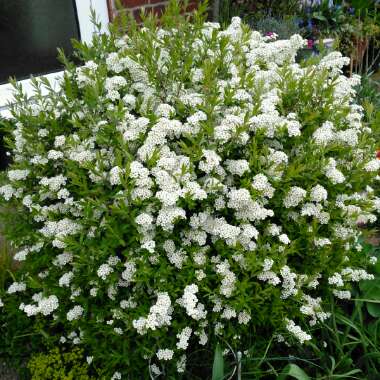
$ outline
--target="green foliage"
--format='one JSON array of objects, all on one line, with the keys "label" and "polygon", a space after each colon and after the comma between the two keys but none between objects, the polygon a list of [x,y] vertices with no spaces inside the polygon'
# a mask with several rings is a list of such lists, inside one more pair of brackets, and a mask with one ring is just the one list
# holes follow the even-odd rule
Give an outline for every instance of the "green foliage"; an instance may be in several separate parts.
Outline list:
[{"label": "green foliage", "polygon": [[[327,309],[331,313],[331,317],[316,334],[318,338],[315,343],[305,348],[299,347],[290,347],[284,350],[270,342],[263,354],[255,355],[255,353],[262,352],[257,346],[251,350],[252,355],[243,359],[243,379],[249,378],[268,379],[276,378],[281,379],[292,377],[298,379],[314,379],[318,380],[337,379],[347,379],[376,380],[380,369],[380,319],[376,312],[372,313],[371,306],[378,305],[379,292],[377,283],[380,279],[379,264],[375,265],[373,272],[376,276],[374,281],[363,282],[355,291],[350,304],[338,303],[332,299]],[[366,243],[363,247],[363,253],[379,257],[379,248]],[[367,298],[370,294],[371,298]]]},{"label": "green foliage", "polygon": [[380,81],[375,76],[370,74],[366,74],[361,77],[361,83],[357,89],[357,99],[358,103],[364,106],[369,106],[367,105],[372,104],[374,113],[375,112],[379,111],[380,107]]},{"label": "green foliage", "polygon": [[232,17],[239,16],[246,20],[253,19],[257,20],[261,18],[269,17],[280,18],[285,16],[294,15],[299,11],[300,6],[298,0],[260,0],[256,1],[246,0],[220,0],[220,7],[219,18],[221,23],[225,24],[229,23]]},{"label": "green foliage", "polygon": [[[151,16],[144,17],[144,29],[122,20],[106,35],[95,35],[91,45],[75,41],[76,57],[83,64],[77,67],[60,54],[66,68],[61,90],[55,93],[47,82],[34,80],[35,95],[27,100],[19,85],[12,112],[17,122],[8,143],[16,157],[0,190],[9,208],[2,213],[8,237],[16,248],[21,265],[2,292],[6,318],[21,335],[34,334],[50,347],[82,345],[86,354],[94,357],[91,367],[98,378],[119,378],[120,373],[131,378],[146,378],[155,371],[170,380],[191,374],[191,358],[200,345],[205,352],[216,345],[213,378],[224,377],[222,348],[216,344],[223,341],[232,353],[248,349],[247,358],[259,357],[250,370],[269,375],[299,376],[298,362],[271,368],[270,348],[282,342],[292,345],[308,342],[310,356],[314,351],[312,336],[318,336],[317,318],[324,320],[332,291],[349,293],[355,288],[349,274],[343,272],[348,266],[365,278],[370,254],[359,254],[357,220],[372,219],[372,195],[365,192],[373,177],[373,153],[375,141],[367,129],[363,128],[353,99],[352,82],[340,74],[344,61],[338,53],[299,64],[294,59],[303,42],[299,35],[279,43],[270,43],[236,19],[226,32],[205,21],[204,6],[192,18],[180,15],[179,3],[173,0],[160,22]],[[87,376],[82,353],[72,356],[55,348],[52,354],[36,356],[29,365],[34,376]],[[331,124],[335,127],[333,141],[318,143],[314,133]],[[322,197],[311,195],[317,184],[322,191]],[[334,280],[342,272],[342,285],[335,287]],[[302,199],[293,204],[297,188]],[[242,163],[248,170],[235,172]],[[252,185],[257,176],[265,182]]]},{"label": "green foliage", "polygon": [[289,363],[283,370],[281,374],[278,378],[278,380],[284,380],[290,377],[299,380],[310,380],[309,376],[304,372],[304,370],[297,365],[292,363]]},{"label": "green foliage", "polygon": [[298,26],[297,21],[294,17],[290,17],[276,18],[272,17],[254,18],[247,17],[247,21],[250,26],[255,30],[257,30],[264,34],[271,33],[275,33],[278,35],[278,39],[289,39],[292,35],[297,34],[301,34],[302,32],[301,28]]},{"label": "green foliage", "polygon": [[303,7],[299,15],[305,19],[305,25],[311,21],[312,23],[312,28],[309,27],[307,36],[310,38],[324,37],[329,36],[336,36],[345,25],[350,17],[346,9],[341,6],[336,5],[331,6],[331,2],[328,0],[321,0],[320,4],[317,4],[311,7]]},{"label": "green foliage", "polygon": [[[29,357],[31,352],[39,350],[41,346],[42,336],[38,331],[35,324],[31,322],[29,318],[19,313],[18,308],[18,304],[13,298],[6,295],[5,291],[14,280],[17,275],[17,270],[18,266],[13,259],[14,251],[1,233],[0,246],[0,297],[1,301],[0,314],[0,333],[1,337],[0,350],[0,361],[9,368],[16,369],[19,375],[23,380],[27,373],[25,364]],[[8,208],[6,212],[11,215],[13,211]]]},{"label": "green foliage", "polygon": [[75,348],[67,352],[60,352],[58,348],[54,348],[46,353],[33,354],[28,363],[28,369],[30,370],[31,376],[30,380],[95,380],[88,373],[89,366],[84,361],[83,349]]},{"label": "green foliage", "polygon": [[41,349],[42,341],[43,341],[42,336],[36,329],[34,325],[27,316],[23,315],[18,312],[18,304],[14,303],[12,299],[2,297],[2,301],[6,305],[0,309],[0,332],[1,336],[0,353],[0,358],[1,362],[6,364],[10,368],[16,369],[19,375],[23,380],[27,373],[25,364],[32,352],[37,352]]},{"label": "green foliage", "polygon": [[224,363],[223,354],[221,348],[219,344],[218,343],[215,349],[213,366],[212,371],[212,380],[223,380],[224,376]]},{"label": "green foliage", "polygon": [[365,281],[360,284],[360,301],[364,301],[368,312],[371,317],[376,318],[380,318],[380,259],[374,267],[375,280],[371,281]]},{"label": "green foliage", "polygon": [[[380,88],[379,73],[377,74],[372,73],[371,75],[367,74],[361,77],[361,83],[357,89],[357,102],[362,105],[366,121],[372,130],[377,143],[376,148],[376,152],[380,152]],[[380,185],[379,181],[374,181],[373,187],[378,197],[380,194]],[[375,225],[377,232],[375,230],[375,235],[379,233],[379,214],[378,219]]]},{"label": "green foliage", "polygon": [[[12,258],[13,251],[11,249],[9,245],[4,238],[0,236],[0,288],[2,292],[4,292],[9,282],[7,280],[15,269],[15,263]],[[10,212],[12,211],[7,211]]]}]

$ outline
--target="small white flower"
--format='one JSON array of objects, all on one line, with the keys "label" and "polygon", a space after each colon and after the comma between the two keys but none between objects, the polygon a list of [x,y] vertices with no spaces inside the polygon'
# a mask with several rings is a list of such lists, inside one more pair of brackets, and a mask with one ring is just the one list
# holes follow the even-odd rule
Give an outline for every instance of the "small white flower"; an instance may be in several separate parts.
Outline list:
[{"label": "small white flower", "polygon": [[22,292],[26,290],[26,284],[23,282],[13,282],[8,288],[7,292],[8,294],[12,294],[18,292]]},{"label": "small white flower", "polygon": [[239,324],[242,324],[247,325],[251,319],[251,316],[245,311],[243,311],[238,314],[238,320]]},{"label": "small white flower", "polygon": [[280,242],[286,245],[290,244],[291,241],[290,240],[286,234],[282,234],[278,237]]},{"label": "small white flower", "polygon": [[373,159],[365,164],[364,169],[368,172],[375,172],[380,170],[380,160],[378,159]]},{"label": "small white flower", "polygon": [[83,315],[84,311],[83,307],[79,305],[75,305],[74,307],[67,312],[67,320],[70,321],[78,319]]},{"label": "small white flower", "polygon": [[106,279],[114,270],[110,265],[106,263],[107,264],[103,264],[98,268],[97,273],[97,274],[102,280],[106,280]]},{"label": "small white flower", "polygon": [[285,207],[288,208],[295,207],[299,205],[303,200],[306,196],[306,191],[303,189],[299,187],[292,187],[286,195],[283,202]]},{"label": "small white flower", "polygon": [[122,177],[124,170],[117,166],[111,169],[109,175],[109,179],[110,183],[112,186],[121,184],[121,175]]},{"label": "small white flower", "polygon": [[172,359],[174,354],[174,351],[169,349],[159,349],[156,354],[156,355],[159,360],[163,360],[167,361]]},{"label": "small white flower", "polygon": [[26,169],[27,170],[9,170],[8,173],[8,177],[10,181],[19,181],[23,180],[27,178],[30,172],[30,171]]},{"label": "small white flower", "polygon": [[122,376],[120,372],[114,372],[114,373],[111,378],[111,380],[121,380],[122,378]]},{"label": "small white flower", "polygon": [[74,273],[72,272],[67,272],[60,277],[59,282],[59,286],[64,287],[64,286],[67,287],[69,286],[72,279],[74,275]]},{"label": "small white flower", "polygon": [[61,136],[56,136],[54,142],[54,147],[57,148],[61,147],[65,144],[66,138],[64,135],[59,135]]},{"label": "small white flower", "polygon": [[302,344],[306,341],[310,340],[312,339],[311,335],[308,334],[302,330],[300,326],[296,325],[294,321],[290,320],[287,320],[286,329]]}]

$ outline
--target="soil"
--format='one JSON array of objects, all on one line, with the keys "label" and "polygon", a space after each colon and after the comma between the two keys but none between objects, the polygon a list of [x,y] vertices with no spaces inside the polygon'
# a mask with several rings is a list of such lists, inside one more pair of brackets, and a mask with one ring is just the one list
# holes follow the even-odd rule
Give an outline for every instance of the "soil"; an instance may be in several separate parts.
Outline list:
[{"label": "soil", "polygon": [[19,378],[15,370],[13,370],[9,368],[3,363],[0,362],[0,379],[3,380],[19,380]]}]

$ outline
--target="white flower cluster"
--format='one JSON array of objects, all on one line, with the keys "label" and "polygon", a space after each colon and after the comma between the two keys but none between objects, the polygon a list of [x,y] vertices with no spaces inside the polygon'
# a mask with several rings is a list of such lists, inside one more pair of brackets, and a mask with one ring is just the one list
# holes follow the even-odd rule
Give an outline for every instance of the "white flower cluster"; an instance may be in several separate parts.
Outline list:
[{"label": "white flower cluster", "polygon": [[295,207],[299,205],[303,200],[306,196],[306,191],[303,189],[299,187],[292,187],[285,197],[283,202],[285,207],[288,208]]},{"label": "white flower cluster", "polygon": [[30,304],[26,305],[22,303],[20,306],[20,310],[22,310],[29,316],[36,315],[40,313],[45,316],[49,315],[59,307],[59,301],[56,295],[52,295],[48,297],[43,297],[43,293],[38,293],[31,298],[38,304]]},{"label": "white flower cluster", "polygon": [[155,330],[161,327],[166,325],[170,325],[171,319],[172,319],[171,315],[173,310],[170,298],[168,293],[158,293],[157,296],[157,300],[156,304],[151,307],[147,318],[141,317],[137,320],[133,320],[133,327],[137,330],[139,334],[146,334],[148,329]]},{"label": "white flower cluster", "polygon": [[188,346],[188,342],[190,338],[192,331],[193,330],[189,327],[186,327],[178,334],[177,335],[178,340],[177,345],[177,349],[181,349],[186,350]]},{"label": "white flower cluster", "polygon": [[345,181],[345,177],[343,173],[339,170],[336,167],[337,164],[334,158],[330,158],[328,163],[325,168],[325,174],[328,179],[334,184],[339,184],[344,182]]},{"label": "white flower cluster", "polygon": [[308,316],[311,318],[309,322],[310,325],[313,326],[319,321],[323,322],[325,320],[330,317],[330,313],[327,313],[322,310],[321,305],[322,300],[320,297],[316,298],[317,299],[311,297],[308,295],[304,295],[303,300],[305,303],[301,306],[300,310],[303,314]]},{"label": "white flower cluster", "polygon": [[75,320],[79,318],[83,315],[84,311],[83,307],[80,305],[75,305],[74,307],[67,312],[67,320],[70,321]]},{"label": "white flower cluster", "polygon": [[167,361],[172,359],[174,354],[174,351],[169,349],[159,349],[156,354],[158,359],[161,360]]},{"label": "white flower cluster", "polygon": [[292,320],[288,320],[287,322],[286,329],[302,344],[306,341],[310,340],[312,339],[311,335],[308,334],[302,330],[300,326],[296,325],[294,321]]},{"label": "white flower cluster", "polygon": [[9,170],[8,173],[8,177],[10,181],[17,181],[24,180],[27,178],[30,171],[26,169],[27,170]]},{"label": "white flower cluster", "polygon": [[23,282],[13,282],[9,287],[7,291],[8,294],[12,294],[18,292],[22,292],[26,290],[26,284]]},{"label": "white flower cluster", "polygon": [[196,320],[200,320],[206,318],[207,312],[204,308],[204,305],[198,301],[196,294],[198,291],[198,285],[192,284],[185,287],[183,296],[176,302],[186,309],[186,313],[192,318]]}]

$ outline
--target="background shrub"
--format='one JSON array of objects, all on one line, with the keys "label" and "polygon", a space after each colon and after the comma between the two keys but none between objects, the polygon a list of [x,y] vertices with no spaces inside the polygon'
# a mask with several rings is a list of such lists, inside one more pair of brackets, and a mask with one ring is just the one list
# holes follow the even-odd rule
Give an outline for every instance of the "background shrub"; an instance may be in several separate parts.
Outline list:
[{"label": "background shrub", "polygon": [[295,17],[286,17],[279,19],[272,17],[267,16],[262,18],[254,19],[248,19],[247,21],[251,26],[253,30],[259,30],[262,34],[267,35],[274,33],[278,34],[278,39],[289,39],[292,35],[296,34],[300,34],[301,30],[298,25]]}]

